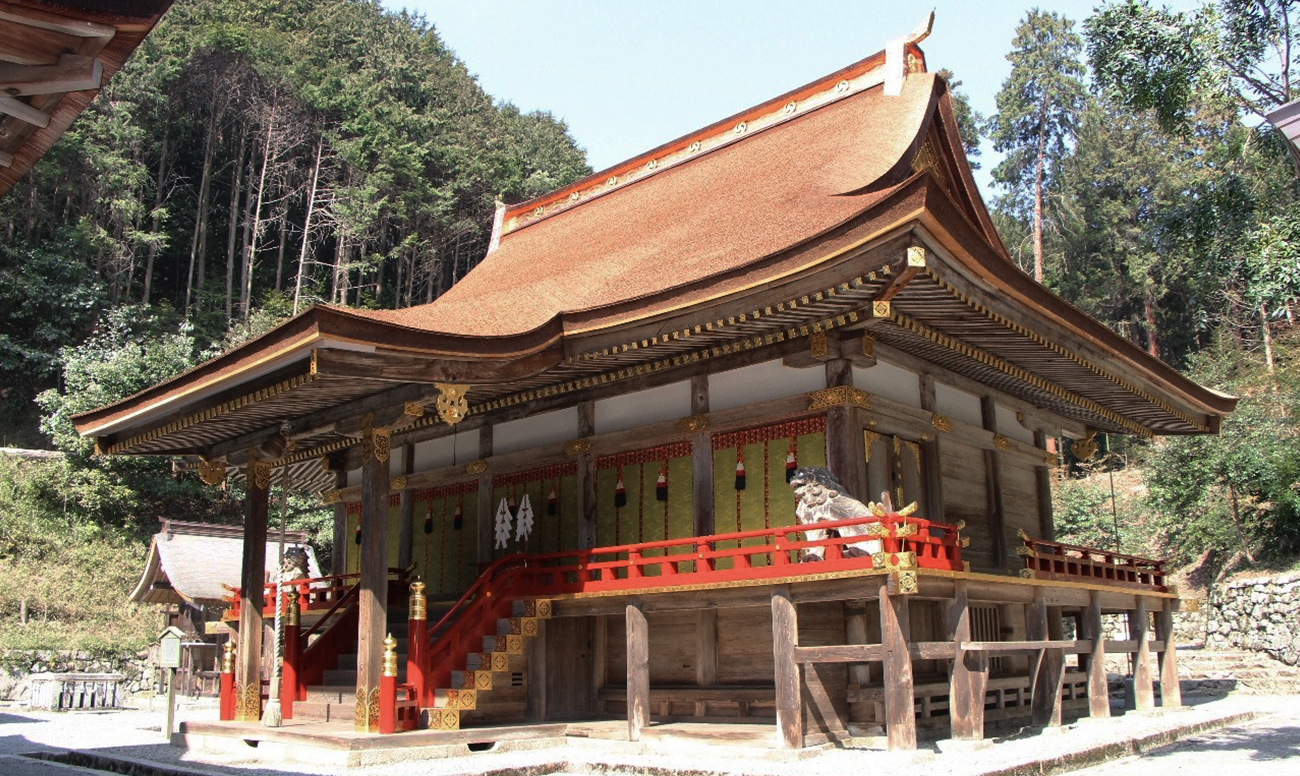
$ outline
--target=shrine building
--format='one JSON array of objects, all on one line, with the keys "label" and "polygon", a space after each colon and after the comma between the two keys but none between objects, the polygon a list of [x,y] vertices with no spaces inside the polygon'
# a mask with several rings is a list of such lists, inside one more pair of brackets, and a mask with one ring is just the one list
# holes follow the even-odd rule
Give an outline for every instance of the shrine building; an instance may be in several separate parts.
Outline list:
[{"label": "shrine building", "polygon": [[[976,740],[1001,719],[1060,726],[1064,714],[1109,715],[1104,655],[1132,654],[1136,708],[1179,705],[1172,613],[1184,607],[1159,561],[1055,542],[1050,493],[1061,439],[1086,459],[1101,433],[1141,436],[1215,433],[1237,400],[1201,387],[1032,280],[1011,261],[971,177],[946,81],[926,69],[922,29],[843,69],[529,202],[499,207],[486,257],[462,280],[433,303],[390,311],[316,305],[256,339],[143,392],[75,419],[102,454],[187,456],[206,483],[242,477],[248,492],[241,578],[230,616],[240,635],[228,662],[222,721],[189,732],[249,739],[274,688],[294,731],[326,719],[400,740],[613,721],[630,741],[662,721],[745,723],[786,748],[874,737],[893,750],[914,748],[919,734]],[[335,509],[333,569],[290,586],[281,684],[276,689],[264,636],[277,600],[266,560],[271,497],[284,485],[317,490]],[[835,476],[820,492],[859,499],[858,515],[814,528],[797,522],[795,490],[819,466]],[[1102,613],[1128,614],[1128,639],[1106,639]]]}]

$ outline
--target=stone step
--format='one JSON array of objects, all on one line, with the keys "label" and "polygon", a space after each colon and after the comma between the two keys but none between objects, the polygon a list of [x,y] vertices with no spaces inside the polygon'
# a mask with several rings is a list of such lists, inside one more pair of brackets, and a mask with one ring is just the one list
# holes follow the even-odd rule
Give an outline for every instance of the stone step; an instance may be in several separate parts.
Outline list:
[{"label": "stone step", "polygon": [[307,719],[325,721],[338,720],[351,717],[351,711],[344,708],[344,704],[340,702],[316,701],[300,701],[293,704],[293,719]]},{"label": "stone step", "polygon": [[349,685],[355,688],[357,677],[357,672],[355,668],[350,669],[334,669],[323,671],[323,681],[325,685],[334,686],[345,686]]},{"label": "stone step", "polygon": [[309,686],[306,693],[308,702],[355,703],[356,686],[355,688],[355,679],[351,685],[319,685]]}]

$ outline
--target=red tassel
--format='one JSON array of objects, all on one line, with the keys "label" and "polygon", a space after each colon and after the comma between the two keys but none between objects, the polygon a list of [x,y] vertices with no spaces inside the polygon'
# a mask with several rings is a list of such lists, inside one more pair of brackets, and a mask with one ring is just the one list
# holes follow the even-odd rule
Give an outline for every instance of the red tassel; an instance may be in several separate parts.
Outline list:
[{"label": "red tassel", "polygon": [[558,500],[556,490],[554,486],[552,486],[549,493],[547,507],[547,513],[550,517],[556,515],[558,511]]},{"label": "red tassel", "polygon": [[463,527],[462,504],[458,503],[454,511],[453,522],[453,530],[461,530]]},{"label": "red tassel", "polygon": [[432,503],[431,500],[428,507],[427,507],[423,530],[426,535],[431,534],[433,530],[433,524]]},{"label": "red tassel", "polygon": [[746,472],[743,457],[743,451],[741,447],[737,447],[737,460],[735,474],[735,490],[746,490]]},{"label": "red tassel", "polygon": [[785,464],[786,469],[785,476],[787,484],[790,483],[797,468],[797,462],[795,440],[791,438]]},{"label": "red tassel", "polygon": [[662,465],[656,481],[656,501],[667,501],[668,494],[667,471],[667,461],[665,460]]},{"label": "red tassel", "polygon": [[361,543],[361,525],[359,521],[355,530],[354,536],[354,540],[355,544],[360,545]]}]

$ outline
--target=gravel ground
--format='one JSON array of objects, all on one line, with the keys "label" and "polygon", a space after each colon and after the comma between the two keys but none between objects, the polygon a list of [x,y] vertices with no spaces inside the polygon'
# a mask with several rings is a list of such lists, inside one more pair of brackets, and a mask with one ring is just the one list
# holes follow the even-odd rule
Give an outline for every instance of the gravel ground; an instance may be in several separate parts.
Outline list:
[{"label": "gravel ground", "polygon": [[[1267,772],[1269,776],[1300,776],[1300,696],[1280,697],[1239,696],[1215,700],[1182,710],[1075,723],[1053,732],[1001,735],[992,744],[978,748],[947,741],[923,745],[915,754],[860,750],[822,749],[791,753],[679,742],[639,747],[620,742],[571,740],[569,745],[530,750],[487,752],[445,759],[407,762],[352,769],[348,772],[389,776],[458,776],[462,774],[588,773],[616,771],[654,776],[669,771],[696,774],[755,774],[761,776],[841,776],[868,768],[906,769],[910,776],[1013,776],[1067,771],[1061,759],[1082,768],[1099,761],[1080,754],[1111,744],[1110,759],[1144,751],[1144,755],[1082,773],[1097,776],[1129,773],[1137,761],[1148,774],[1199,773],[1214,769],[1233,771],[1233,776],[1253,776]],[[75,749],[175,766],[198,773],[246,776],[337,773],[339,769],[252,761],[248,748],[232,757],[175,749],[162,741],[163,712],[145,709],[104,712],[53,713],[0,708],[0,776],[73,776],[74,770],[32,768],[31,761],[14,756],[27,752]],[[1227,716],[1252,712],[1263,716],[1221,732],[1193,732],[1185,741],[1156,750],[1170,739],[1152,739],[1177,728],[1207,724]],[[177,719],[215,720],[214,706],[181,706]],[[1146,742],[1115,747],[1123,741]]]}]

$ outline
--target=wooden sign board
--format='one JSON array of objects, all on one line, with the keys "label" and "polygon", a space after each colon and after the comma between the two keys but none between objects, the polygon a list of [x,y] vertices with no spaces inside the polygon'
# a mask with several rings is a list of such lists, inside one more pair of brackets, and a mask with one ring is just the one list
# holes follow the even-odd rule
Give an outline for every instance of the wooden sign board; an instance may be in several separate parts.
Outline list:
[{"label": "wooden sign board", "polygon": [[179,668],[181,664],[181,649],[184,633],[178,628],[173,626],[166,629],[159,637],[160,650],[159,655],[159,665],[163,668]]}]

